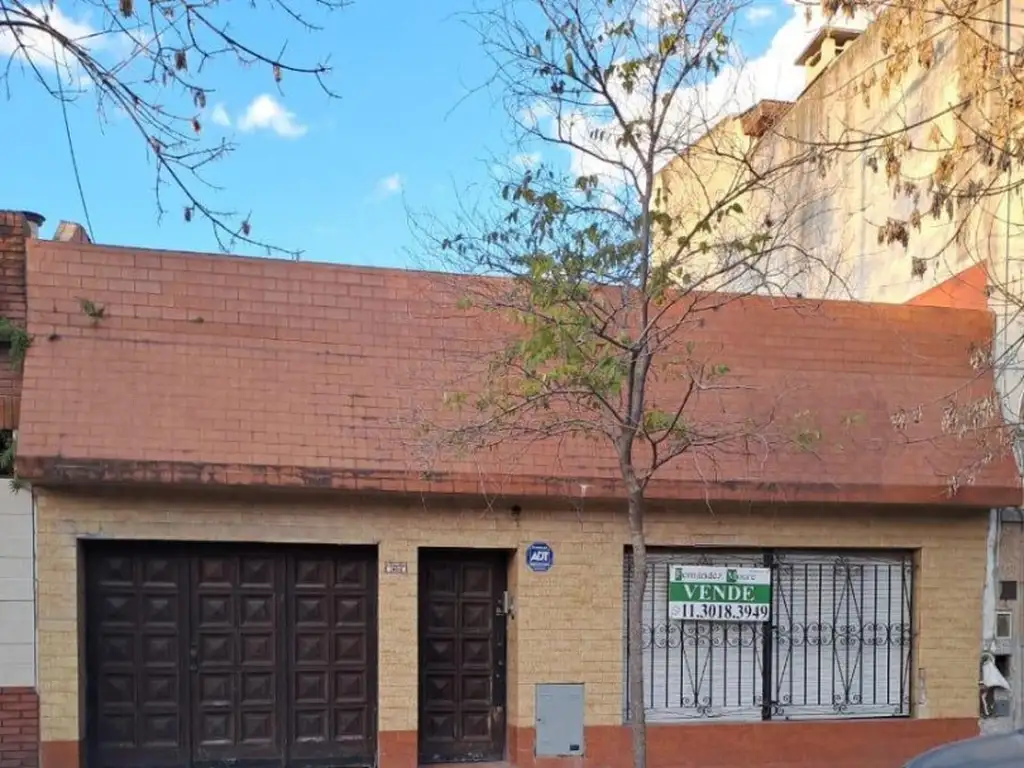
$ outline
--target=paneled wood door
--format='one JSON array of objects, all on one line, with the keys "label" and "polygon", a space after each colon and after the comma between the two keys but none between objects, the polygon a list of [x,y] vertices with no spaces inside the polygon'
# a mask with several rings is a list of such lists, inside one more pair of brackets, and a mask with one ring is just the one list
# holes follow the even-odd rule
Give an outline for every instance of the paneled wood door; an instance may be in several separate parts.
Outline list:
[{"label": "paneled wood door", "polygon": [[93,544],[87,546],[86,630],[87,634],[86,721],[90,768],[133,768],[139,764],[175,768],[188,766],[191,760],[188,692],[188,560],[167,549],[148,549]]},{"label": "paneled wood door", "polygon": [[284,701],[282,690],[285,670],[280,651],[286,619],[280,609],[285,591],[285,558],[272,550],[202,549],[191,558],[190,643],[189,647],[191,744],[192,766],[221,765],[228,761],[239,761],[249,765],[285,765],[285,730],[280,715]]},{"label": "paneled wood door", "polygon": [[421,556],[419,571],[420,622],[419,627],[419,755],[421,763],[498,761],[504,757],[506,721],[506,627],[502,607],[506,581],[506,558],[503,552],[480,550],[425,550]]},{"label": "paneled wood door", "polygon": [[370,548],[287,547],[131,542],[90,543],[86,550],[86,701],[89,768],[203,768],[230,764],[239,768],[310,768],[314,766],[373,765],[376,751],[376,555]]}]

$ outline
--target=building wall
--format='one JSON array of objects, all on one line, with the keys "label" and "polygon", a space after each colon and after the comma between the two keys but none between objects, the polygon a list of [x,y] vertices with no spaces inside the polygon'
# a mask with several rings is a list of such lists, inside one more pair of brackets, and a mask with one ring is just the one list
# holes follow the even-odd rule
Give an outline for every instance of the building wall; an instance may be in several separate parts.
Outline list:
[{"label": "building wall", "polygon": [[[7,479],[0,477],[0,765],[4,768],[31,768],[37,764],[38,746],[38,706],[36,697],[33,508],[31,491],[24,490],[16,494],[9,490]],[[15,326],[24,327],[26,318],[25,257],[26,243],[31,233],[22,213],[0,211],[0,319]],[[0,361],[0,429],[16,429],[21,387],[21,373],[3,357]]]},{"label": "building wall", "polygon": [[[780,249],[768,270],[772,289],[808,295],[903,302],[972,264],[954,242],[956,222],[925,216],[909,251],[898,244],[879,244],[877,230],[888,218],[906,218],[913,208],[908,197],[895,199],[885,172],[885,159],[873,162],[881,143],[869,140],[867,152],[852,151],[864,138],[902,132],[921,150],[904,155],[902,172],[927,184],[941,153],[935,150],[953,144],[957,127],[948,107],[959,100],[959,31],[950,20],[933,19],[926,30],[935,42],[935,61],[929,69],[912,62],[908,72],[886,92],[880,85],[888,57],[883,51],[881,28],[877,22],[851,43],[800,96],[791,109],[757,142],[750,155],[751,164],[772,180],[767,189],[757,188],[742,201],[745,218],[754,226],[771,219],[770,234]],[[707,181],[676,181],[666,206],[669,213],[692,218],[690,188],[694,182],[711,191],[734,188],[745,169],[735,162],[724,162],[711,173],[700,167]],[[667,166],[660,176],[665,181],[690,175],[683,158]],[[912,255],[934,255],[923,278],[911,276]],[[811,160],[812,148],[820,147],[820,163]],[[699,143],[714,142],[715,129]],[[721,198],[711,194],[712,205],[719,205]]]},{"label": "building wall", "polygon": [[[748,197],[742,194],[749,179],[745,159],[753,141],[744,134],[739,118],[727,117],[716,124],[683,154],[669,162],[656,176],[655,204],[670,216],[668,229],[657,228],[655,235],[655,251],[657,260],[671,263],[678,279],[688,287],[705,290],[734,288],[721,272],[723,255],[719,249],[703,250],[705,244],[712,246],[727,240],[749,238],[757,225],[755,216],[730,215],[719,220],[716,215],[708,224],[714,229],[697,231],[697,224],[707,218],[710,213],[729,208],[733,203],[748,204]],[[691,238],[682,245],[679,240]]]},{"label": "building wall", "polygon": [[[995,576],[995,609],[997,614],[1008,614],[1010,634],[1008,638],[997,637],[990,648],[1011,688],[1008,698],[1010,707],[1009,717],[1001,717],[983,721],[982,727],[985,732],[995,732],[1009,730],[1014,724],[1024,722],[1024,714],[1020,692],[1024,687],[1024,667],[1021,663],[1024,651],[1024,569],[1024,510],[1010,509],[1003,512],[998,534],[997,550],[998,566]],[[1004,598],[1003,587],[1011,584],[1016,586],[1016,596],[1011,599]]]},{"label": "building wall", "polygon": [[[853,151],[848,141],[890,133],[909,139],[914,149],[902,155],[901,176],[916,181],[924,199],[941,153],[958,139],[968,145],[975,144],[974,128],[986,129],[1003,115],[1007,99],[995,87],[954,119],[950,107],[961,102],[979,68],[977,41],[990,34],[996,45],[1017,51],[1024,40],[1024,0],[978,0],[970,28],[947,17],[932,16],[924,30],[905,30],[905,35],[931,36],[935,60],[930,68],[912,60],[902,79],[892,82],[885,69],[892,59],[882,51],[884,18],[872,25],[799,96],[793,107],[753,148],[753,162],[764,168],[778,167],[806,150],[807,142],[836,142],[845,148],[821,168],[809,162],[786,174],[772,197],[759,192],[743,202],[748,217],[787,222],[779,236],[816,256],[810,261],[795,248],[783,253],[768,272],[780,292],[881,302],[971,306],[984,302],[995,315],[996,330],[991,354],[1005,418],[1014,425],[1024,422],[1024,246],[1024,200],[1016,189],[1024,172],[1016,161],[1005,174],[990,177],[991,189],[1015,188],[1011,194],[988,194],[956,217],[924,215],[920,231],[912,231],[909,245],[878,243],[877,230],[888,218],[907,219],[914,208],[909,195],[894,196],[876,140],[867,142],[867,151]],[[1024,548],[1019,529],[1005,529],[995,581],[1013,579],[1019,564],[1006,550]],[[1014,717],[985,725],[994,729],[1024,726],[1024,674],[1011,678]],[[975,155],[969,155],[955,174],[966,174],[967,166],[984,167]],[[735,163],[726,163],[714,173],[719,177],[736,177]],[[1021,648],[1008,649],[1015,669],[1024,668]],[[676,161],[661,174],[668,180],[684,165]],[[671,196],[666,206],[677,215],[683,203]],[[925,262],[924,275],[914,275],[913,259]],[[727,184],[718,177],[704,186],[718,190]],[[944,4],[931,0],[922,7],[942,10]],[[974,288],[987,285],[980,297]]]},{"label": "building wall", "polygon": [[34,643],[35,616],[33,555],[34,551],[33,514],[31,490],[15,492],[9,489],[4,478],[0,478],[0,602],[0,687],[34,687],[36,677]]},{"label": "building wall", "polygon": [[[1001,642],[995,647],[998,653],[1010,653],[1017,650],[1024,637],[1024,614],[1021,610],[1021,603],[1024,598],[1024,538],[1022,534],[1024,527],[1024,510],[1005,510],[1000,527],[998,546],[998,559],[1000,566],[997,576],[997,597],[996,608],[997,612],[1011,613],[1011,625],[1012,636],[1008,642]],[[1015,599],[1004,599],[1001,595],[1000,582],[1017,584],[1017,595]],[[1016,681],[1011,679],[1011,685]]]},{"label": "building wall", "polygon": [[[760,139],[750,139],[750,164],[772,181],[763,189],[760,184],[742,200],[743,217],[751,227],[770,219],[769,233],[781,249],[773,258],[768,284],[756,288],[816,296],[903,303],[968,268],[981,264],[1009,292],[1008,303],[1018,308],[1024,287],[1024,251],[1016,243],[1024,232],[1024,202],[1019,195],[986,194],[967,212],[935,217],[928,213],[930,181],[945,151],[959,142],[968,147],[976,144],[975,130],[986,131],[1005,109],[1006,97],[992,84],[955,118],[953,107],[977,91],[978,41],[988,36],[999,46],[1016,50],[1024,39],[1024,0],[976,0],[969,25],[951,18],[942,1],[922,3],[921,28],[899,27],[903,39],[931,40],[932,63],[925,67],[914,52],[904,73],[893,77],[894,56],[882,46],[892,12],[873,23],[803,91],[789,111]],[[661,208],[685,221],[694,220],[721,203],[737,185],[751,184],[745,165],[722,155],[720,135],[741,131],[738,118],[715,126],[696,145],[699,165],[682,156],[665,167],[657,179],[666,196]],[[878,241],[879,228],[889,219],[908,220],[915,207],[914,192],[895,194],[885,169],[885,135],[910,143],[899,151],[901,179],[915,183],[922,219],[908,246]],[[1021,170],[1016,163],[1006,175],[989,179],[993,191],[1020,183]],[[1021,312],[999,312],[1018,338],[1024,331]],[[956,171],[957,176],[986,166],[970,153]],[[995,291],[990,304],[998,312],[1006,302]],[[739,227],[731,216],[719,240]],[[913,273],[914,258],[925,261],[924,275]],[[815,146],[821,163],[810,157]],[[729,146],[743,147],[737,138]]]},{"label": "building wall", "polygon": [[[31,237],[27,222],[22,214],[0,210],[0,317],[15,325],[24,327],[27,313],[26,290],[26,242]],[[7,398],[20,396],[21,388],[21,372],[5,364],[0,366],[0,402]],[[3,423],[0,428],[12,428],[13,424]]]},{"label": "building wall", "polygon": [[[520,765],[532,763],[534,684],[541,682],[582,682],[586,685],[587,766],[627,764],[629,739],[622,725],[622,567],[627,533],[623,516],[573,503],[559,510],[527,508],[515,517],[501,507],[458,508],[429,498],[385,507],[370,501],[305,502],[236,502],[164,497],[156,500],[127,495],[92,496],[40,491],[37,507],[41,735],[45,768],[72,765],[82,736],[80,715],[78,641],[78,539],[92,537],[378,544],[380,561],[407,561],[409,575],[379,574],[379,713],[381,768],[415,766],[417,715],[417,548],[424,546],[508,548],[517,552],[509,579],[516,598],[516,614],[509,632],[509,716],[511,757]],[[985,570],[986,520],[984,512],[748,509],[727,511],[700,507],[650,513],[649,543],[664,546],[904,548],[918,550],[915,581],[915,718],[899,721],[660,726],[650,728],[651,766],[745,766],[749,764],[821,765],[898,766],[901,760],[929,745],[976,732],[978,614],[959,609],[979,601]],[[555,567],[545,575],[526,570],[522,550],[537,539],[548,542],[555,551]],[[863,742],[880,738],[888,745],[865,764]],[[796,752],[778,751],[786,744],[803,746]]]},{"label": "building wall", "polygon": [[0,764],[7,768],[36,768],[39,764],[39,720],[38,699],[35,687],[8,687],[0,690]]},{"label": "building wall", "polygon": [[0,766],[15,768],[35,766],[38,740],[38,711],[36,698],[33,505],[31,491],[25,490],[16,493],[10,490],[6,478],[0,478]]}]

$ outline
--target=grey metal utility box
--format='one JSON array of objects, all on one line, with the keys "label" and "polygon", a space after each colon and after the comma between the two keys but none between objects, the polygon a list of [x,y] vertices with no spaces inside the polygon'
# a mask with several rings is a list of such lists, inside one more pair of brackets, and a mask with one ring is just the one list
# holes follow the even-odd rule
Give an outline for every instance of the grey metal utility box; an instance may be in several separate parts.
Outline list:
[{"label": "grey metal utility box", "polygon": [[1011,701],[1005,697],[996,697],[992,714],[990,715],[993,717],[1010,717],[1012,713]]},{"label": "grey metal utility box", "polygon": [[535,752],[536,756],[580,756],[584,754],[584,684],[576,683],[549,683],[535,685]]}]

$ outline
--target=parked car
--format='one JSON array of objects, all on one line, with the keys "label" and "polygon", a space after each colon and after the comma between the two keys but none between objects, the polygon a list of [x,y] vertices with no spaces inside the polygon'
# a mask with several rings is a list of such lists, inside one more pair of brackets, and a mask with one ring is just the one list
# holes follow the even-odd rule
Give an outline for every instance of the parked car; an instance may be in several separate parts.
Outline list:
[{"label": "parked car", "polygon": [[1022,768],[1024,764],[1024,730],[1005,734],[981,736],[935,748],[910,760],[903,768]]}]

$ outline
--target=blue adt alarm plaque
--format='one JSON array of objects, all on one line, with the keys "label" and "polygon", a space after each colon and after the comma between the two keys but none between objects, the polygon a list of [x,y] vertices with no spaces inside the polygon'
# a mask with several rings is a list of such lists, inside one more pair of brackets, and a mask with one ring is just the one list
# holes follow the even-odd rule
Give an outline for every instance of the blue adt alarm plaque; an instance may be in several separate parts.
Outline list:
[{"label": "blue adt alarm plaque", "polygon": [[541,542],[534,542],[526,548],[526,563],[528,568],[535,572],[547,572],[553,567],[553,552],[551,548],[548,544]]}]

